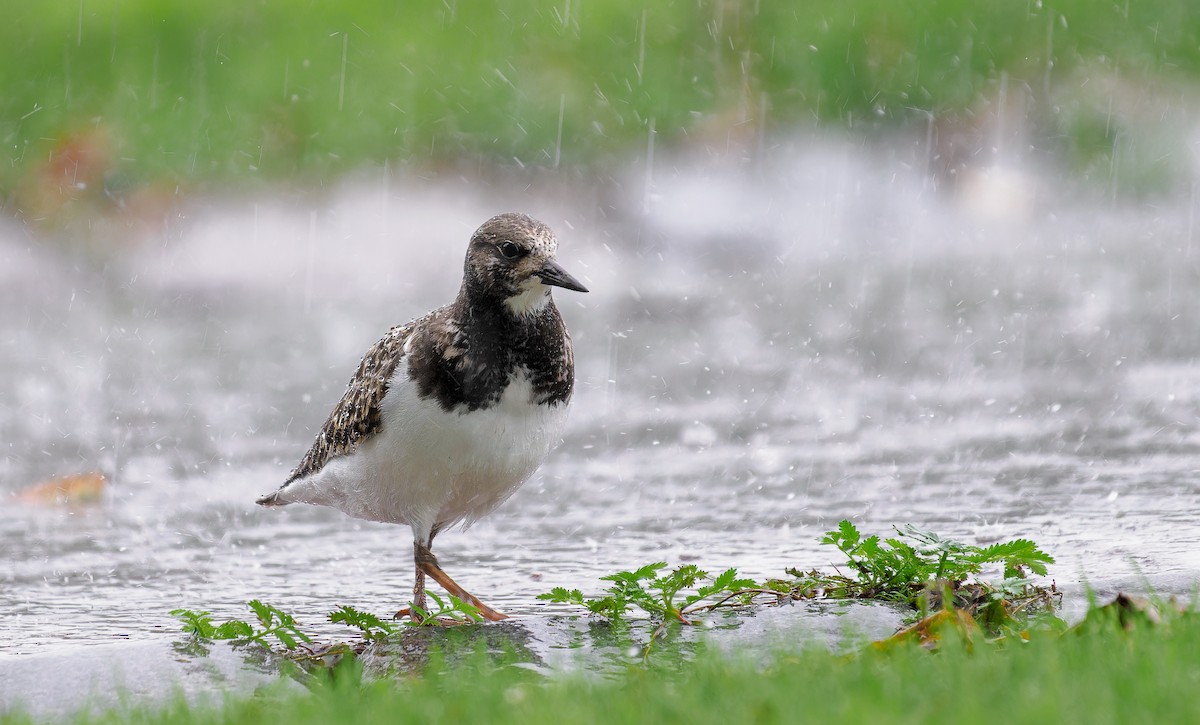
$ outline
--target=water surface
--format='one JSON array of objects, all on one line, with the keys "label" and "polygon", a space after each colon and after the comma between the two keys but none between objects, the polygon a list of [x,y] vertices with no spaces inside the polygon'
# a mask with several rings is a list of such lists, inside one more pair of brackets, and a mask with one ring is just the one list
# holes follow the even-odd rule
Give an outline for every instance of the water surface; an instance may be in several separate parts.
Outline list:
[{"label": "water surface", "polygon": [[[939,191],[903,154],[798,142],[757,165],[674,159],[603,181],[522,176],[518,180],[366,174],[327,193],[190,201],[160,232],[79,254],[11,222],[0,228],[0,654],[4,672],[93,653],[103,645],[148,646],[177,640],[169,609],[184,606],[242,618],[248,598],[274,602],[320,632],[345,633],[320,621],[339,603],[386,614],[407,602],[413,570],[408,528],[363,522],[317,508],[260,509],[252,500],[277,486],[308,446],[366,348],[386,330],[453,298],[469,233],[494,212],[522,209],[549,222],[561,236],[560,259],[593,293],[555,293],[576,343],[578,386],[566,439],[533,479],[496,513],[467,531],[442,534],[435,548],[446,570],[487,602],[526,623],[546,648],[556,636],[548,619],[571,611],[538,603],[534,595],[560,585],[596,592],[600,575],[658,560],[766,577],[838,561],[817,539],[844,517],[875,533],[908,522],[975,545],[1026,536],[1059,558],[1050,574],[1066,592],[1068,613],[1083,607],[1085,582],[1105,593],[1127,588],[1190,596],[1200,572],[1200,335],[1193,196],[1116,204],[1026,175],[1027,193],[986,203]],[[56,475],[99,470],[111,481],[99,503],[59,506],[22,503],[10,495]]]}]

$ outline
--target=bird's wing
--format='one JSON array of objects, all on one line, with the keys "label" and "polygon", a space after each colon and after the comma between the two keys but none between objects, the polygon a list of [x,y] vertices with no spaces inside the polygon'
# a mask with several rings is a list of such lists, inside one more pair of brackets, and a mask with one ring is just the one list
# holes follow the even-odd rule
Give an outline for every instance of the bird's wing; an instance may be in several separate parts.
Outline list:
[{"label": "bird's wing", "polygon": [[307,453],[285,481],[284,485],[318,471],[331,459],[354,451],[360,442],[378,432],[382,424],[381,404],[387,392],[390,378],[405,356],[405,344],[419,320],[406,325],[394,327],[365,353],[341,400],[336,405]]}]

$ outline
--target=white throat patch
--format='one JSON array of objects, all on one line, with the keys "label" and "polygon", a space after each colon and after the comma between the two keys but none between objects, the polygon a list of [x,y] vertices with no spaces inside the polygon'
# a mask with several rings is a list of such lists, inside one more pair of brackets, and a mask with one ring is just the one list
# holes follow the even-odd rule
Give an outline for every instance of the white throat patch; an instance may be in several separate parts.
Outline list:
[{"label": "white throat patch", "polygon": [[541,311],[550,300],[549,287],[536,278],[530,278],[524,282],[520,293],[508,298],[504,302],[511,314],[515,316],[527,316]]}]

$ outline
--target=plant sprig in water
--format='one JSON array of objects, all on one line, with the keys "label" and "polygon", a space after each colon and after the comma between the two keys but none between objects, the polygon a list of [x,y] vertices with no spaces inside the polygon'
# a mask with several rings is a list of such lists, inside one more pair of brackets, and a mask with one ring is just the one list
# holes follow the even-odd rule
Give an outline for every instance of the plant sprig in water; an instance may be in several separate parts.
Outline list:
[{"label": "plant sprig in water", "polygon": [[[665,562],[654,562],[633,571],[622,571],[602,577],[601,581],[612,582],[605,596],[593,599],[585,598],[580,590],[559,587],[537,597],[542,600],[560,603],[571,603],[583,606],[593,613],[612,621],[620,621],[633,607],[661,620],[674,620],[691,625],[688,615],[730,602],[734,604],[748,604],[754,593],[762,588],[755,581],[737,577],[737,570],[732,567],[714,578],[693,564],[681,565],[665,575],[657,574],[668,566]],[[680,592],[692,591],[680,597]]]},{"label": "plant sprig in water", "polygon": [[183,621],[182,631],[201,639],[220,640],[241,640],[258,643],[270,648],[268,638],[274,637],[288,650],[295,649],[300,642],[311,643],[313,639],[298,628],[292,615],[256,599],[246,603],[258,620],[257,626],[242,620],[230,620],[218,624],[213,622],[210,612],[184,609],[174,609],[169,613]]},{"label": "plant sprig in water", "polygon": [[[834,546],[846,556],[851,574],[788,569],[791,580],[772,580],[771,588],[789,590],[795,598],[871,599],[902,602],[924,611],[943,601],[947,592],[953,597],[953,604],[974,614],[981,607],[990,608],[993,618],[1013,615],[1035,603],[1049,607],[1050,597],[1057,594],[1057,588],[1041,586],[1027,574],[1045,576],[1054,558],[1026,539],[1017,539],[982,547],[964,544],[912,526],[893,527],[898,536],[885,539],[875,535],[864,537],[850,521],[842,520],[837,529],[827,532],[820,543]],[[998,583],[980,579],[983,570],[990,566],[1002,567],[1003,577]]]},{"label": "plant sprig in water", "polygon": [[[681,565],[666,575],[658,575],[668,564],[659,561],[631,571],[620,571],[600,578],[612,583],[601,596],[590,598],[577,589],[556,588],[538,597],[545,601],[576,604],[614,624],[622,623],[631,609],[638,608],[654,620],[695,624],[689,617],[715,608],[743,606],[769,597],[779,601],[822,598],[879,600],[903,602],[925,612],[938,606],[956,606],[974,616],[982,610],[984,622],[999,627],[1023,612],[1037,608],[1050,609],[1057,589],[1040,585],[1026,574],[1044,576],[1054,559],[1029,540],[1019,539],[983,547],[967,545],[909,525],[896,529],[897,537],[863,536],[851,521],[845,520],[821,538],[821,543],[834,546],[846,556],[850,573],[787,569],[790,579],[773,579],[763,583],[740,577],[732,567],[715,578],[693,565]],[[987,566],[1003,567],[1003,579],[995,584],[978,578]]]}]

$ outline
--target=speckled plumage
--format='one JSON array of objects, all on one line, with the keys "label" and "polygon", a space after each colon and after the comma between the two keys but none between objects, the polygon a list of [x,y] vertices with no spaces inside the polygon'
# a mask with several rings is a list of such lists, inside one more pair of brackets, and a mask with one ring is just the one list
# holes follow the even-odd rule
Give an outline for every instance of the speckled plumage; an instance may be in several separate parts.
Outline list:
[{"label": "speckled plumage", "polygon": [[465,592],[439,568],[430,548],[436,533],[458,522],[468,524],[500,505],[533,472],[556,442],[574,386],[574,362],[569,335],[550,294],[550,286],[588,291],[553,260],[558,244],[549,227],[523,214],[504,214],[488,220],[472,237],[465,259],[463,283],[455,301],[403,326],[394,327],[365,353],[345,392],[304,457],[278,490],[259,499],[266,506],[306,503],[331,506],[358,518],[411,525],[418,571],[413,601],[423,608],[424,574],[428,573],[455,595],[477,604],[489,619],[504,617]]},{"label": "speckled plumage", "polygon": [[353,452],[360,441],[376,432],[381,424],[381,403],[387,392],[389,380],[403,357],[403,347],[412,330],[423,322],[424,318],[406,325],[393,327],[365,353],[341,400],[337,403],[311,447],[286,480],[284,485],[320,470],[330,458]]},{"label": "speckled plumage", "polygon": [[421,398],[435,398],[445,411],[470,411],[495,405],[517,369],[528,373],[538,404],[568,403],[573,390],[574,361],[568,333],[553,302],[517,325],[501,313],[494,320],[485,312],[468,316],[472,329],[455,322],[461,316],[461,300],[404,325],[393,327],[365,353],[341,400],[337,403],[309,450],[285,481],[285,485],[320,470],[331,458],[352,453],[360,441],[378,432],[382,423],[381,404],[388,390],[388,382],[398,366],[407,361],[407,372],[417,383]]}]

